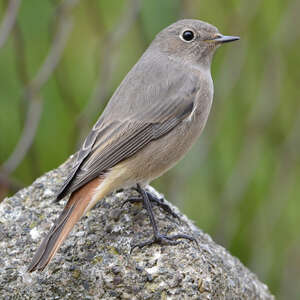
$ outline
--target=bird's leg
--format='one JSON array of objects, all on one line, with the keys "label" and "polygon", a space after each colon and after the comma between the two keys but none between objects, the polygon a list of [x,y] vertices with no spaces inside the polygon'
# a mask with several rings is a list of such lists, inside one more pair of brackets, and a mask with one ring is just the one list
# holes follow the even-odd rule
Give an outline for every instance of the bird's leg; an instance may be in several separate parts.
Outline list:
[{"label": "bird's leg", "polygon": [[187,239],[191,241],[197,241],[193,237],[183,234],[178,234],[169,236],[161,234],[158,230],[156,221],[155,220],[151,204],[147,193],[141,188],[139,184],[137,185],[138,189],[138,192],[141,194],[144,206],[144,207],[147,211],[153,230],[154,235],[153,239],[137,244],[133,245],[131,249],[132,253],[133,249],[137,247],[141,249],[145,246],[150,245],[154,243],[164,244],[175,245],[179,244],[182,241],[178,241],[179,238]]},{"label": "bird's leg", "polygon": [[[156,196],[150,193],[151,192],[143,191],[146,193],[151,204],[154,204],[160,207],[165,211],[170,214],[175,218],[179,219],[179,216],[171,209],[169,205],[164,202],[163,198],[159,198]],[[137,203],[141,203],[142,202],[145,208],[143,197],[133,197],[135,198],[130,198],[124,201],[122,205],[122,208],[126,203],[130,203],[132,204]],[[138,189],[136,189],[141,195],[142,195]]]}]

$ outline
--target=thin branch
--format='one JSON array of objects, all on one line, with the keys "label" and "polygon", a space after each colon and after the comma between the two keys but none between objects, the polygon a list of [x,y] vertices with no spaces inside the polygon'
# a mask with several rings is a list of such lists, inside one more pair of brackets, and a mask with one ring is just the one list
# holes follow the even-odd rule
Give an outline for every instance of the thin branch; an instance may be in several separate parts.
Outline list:
[{"label": "thin branch", "polygon": [[31,146],[35,136],[41,116],[43,102],[41,97],[37,95],[31,95],[29,101],[30,101],[25,122],[22,134],[13,152],[7,160],[2,166],[6,173],[12,173],[18,166],[21,162]]},{"label": "thin branch", "polygon": [[[17,21],[16,22],[14,28],[12,32],[13,36],[13,43],[15,52],[14,59],[15,57],[16,73],[22,86],[25,87],[27,86],[30,80],[29,74],[27,66],[26,55],[26,46],[25,41],[22,30]],[[31,147],[27,155],[31,166],[30,170],[32,174],[33,178],[36,178],[40,174],[40,170],[38,162],[37,155],[35,148]],[[23,127],[25,123],[25,120],[29,103],[26,98],[22,96],[19,101],[20,127]]]},{"label": "thin branch", "polygon": [[52,43],[52,45],[44,62],[34,78],[29,85],[29,92],[37,93],[45,83],[46,83],[56,67],[62,55],[62,53],[65,47],[72,28],[72,18],[69,13],[69,5],[79,2],[76,0],[69,0],[65,2],[65,6],[61,7],[60,18],[59,17],[58,27]]},{"label": "thin branch", "polygon": [[109,95],[111,87],[111,79],[113,71],[115,68],[117,60],[114,54],[115,49],[125,35],[126,35],[137,18],[140,10],[140,0],[131,0],[124,14],[121,18],[120,22],[114,26],[113,30],[104,35],[103,41],[104,49],[102,53],[102,58],[99,64],[99,75],[94,88],[92,95],[87,104],[85,109],[81,113],[78,118],[76,122],[76,128],[80,128],[81,132],[81,136],[85,135],[89,124],[88,120],[92,119],[99,107],[99,103],[104,102]]},{"label": "thin branch", "polygon": [[1,49],[4,45],[10,33],[14,26],[18,12],[21,2],[21,0],[10,0],[7,9],[3,20],[0,29],[0,47]]},{"label": "thin branch", "polygon": [[28,99],[29,104],[24,126],[21,136],[13,152],[7,160],[2,166],[5,173],[11,173],[19,166],[32,144],[37,131],[38,125],[41,117],[43,102],[42,97],[39,93],[42,87],[48,80],[55,69],[61,57],[64,48],[65,48],[67,39],[71,32],[72,24],[72,18],[69,10],[79,1],[77,0],[65,0],[58,11],[60,13],[59,18],[58,27],[55,34],[52,45],[45,60],[33,80],[28,85],[24,97]]},{"label": "thin branch", "polygon": [[[13,36],[13,44],[15,52],[14,59],[15,59],[16,73],[20,82],[25,88],[29,82],[29,75],[27,67],[26,59],[25,46],[25,42],[23,34],[18,22],[16,22],[14,28],[12,32]],[[25,121],[25,119],[27,103],[26,99],[24,97],[20,97],[19,109],[20,119],[20,127],[22,127]]]},{"label": "thin branch", "polygon": [[16,51],[15,56],[16,62],[17,74],[19,77],[20,82],[25,86],[29,83],[29,76],[26,61],[25,46],[25,42],[23,34],[20,26],[17,21],[16,23],[13,32],[14,50]]},{"label": "thin branch", "polygon": [[[286,30],[290,24],[287,21],[287,14],[285,13],[282,18],[281,22],[268,44],[268,49],[272,49],[272,55],[268,57],[268,61],[265,65],[264,83],[262,83],[261,94],[253,109],[249,114],[247,123],[249,132],[255,132],[245,142],[243,146],[238,160],[234,168],[225,185],[220,197],[221,204],[224,205],[217,228],[217,234],[219,239],[225,246],[230,244],[236,225],[232,220],[230,226],[224,226],[225,221],[230,218],[230,214],[233,209],[242,198],[243,194],[247,191],[253,177],[253,173],[257,170],[262,147],[262,137],[260,128],[265,128],[271,124],[271,120],[280,104],[280,92],[282,79],[281,76],[284,66],[281,57],[279,48],[274,47],[281,37],[277,35],[278,30],[281,32]],[[286,12],[292,12],[291,7],[293,7],[297,1],[287,8]],[[268,102],[266,99],[272,99]],[[295,41],[290,40],[291,43]]]}]

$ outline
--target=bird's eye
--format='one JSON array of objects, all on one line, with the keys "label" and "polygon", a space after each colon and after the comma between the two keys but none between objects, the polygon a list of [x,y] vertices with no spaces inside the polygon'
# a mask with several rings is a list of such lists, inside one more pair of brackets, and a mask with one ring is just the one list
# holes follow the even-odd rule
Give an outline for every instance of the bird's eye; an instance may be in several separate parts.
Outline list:
[{"label": "bird's eye", "polygon": [[184,41],[189,42],[193,41],[195,37],[194,32],[190,30],[188,30],[184,31],[181,35],[181,37]]}]

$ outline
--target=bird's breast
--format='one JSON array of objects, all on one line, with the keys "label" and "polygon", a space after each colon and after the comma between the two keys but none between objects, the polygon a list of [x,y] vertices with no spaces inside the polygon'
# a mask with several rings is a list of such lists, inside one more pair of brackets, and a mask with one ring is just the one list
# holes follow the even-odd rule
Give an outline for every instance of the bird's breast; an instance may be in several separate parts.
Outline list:
[{"label": "bird's breast", "polygon": [[131,182],[148,182],[160,176],[177,163],[187,152],[195,142],[200,135],[206,123],[211,107],[213,95],[212,82],[208,77],[206,84],[207,88],[199,90],[195,99],[193,110],[190,115],[167,134],[151,142],[144,148],[132,157],[124,162],[123,163],[127,170],[130,170],[130,177]]}]

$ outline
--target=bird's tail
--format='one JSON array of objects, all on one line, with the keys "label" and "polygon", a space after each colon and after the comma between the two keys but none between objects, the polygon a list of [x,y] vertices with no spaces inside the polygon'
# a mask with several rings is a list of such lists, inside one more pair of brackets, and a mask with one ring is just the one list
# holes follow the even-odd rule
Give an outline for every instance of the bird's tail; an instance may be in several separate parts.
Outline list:
[{"label": "bird's tail", "polygon": [[43,270],[51,260],[74,226],[76,222],[80,219],[89,207],[91,201],[95,193],[96,189],[100,184],[103,178],[96,178],[88,183],[78,190],[73,193],[67,203],[63,211],[52,227],[50,231],[47,235],[38,249],[29,267],[28,268],[28,272],[32,272],[36,270]]}]

